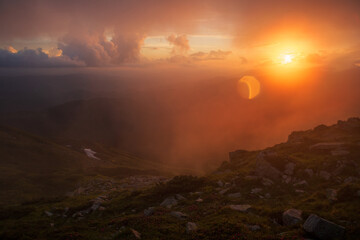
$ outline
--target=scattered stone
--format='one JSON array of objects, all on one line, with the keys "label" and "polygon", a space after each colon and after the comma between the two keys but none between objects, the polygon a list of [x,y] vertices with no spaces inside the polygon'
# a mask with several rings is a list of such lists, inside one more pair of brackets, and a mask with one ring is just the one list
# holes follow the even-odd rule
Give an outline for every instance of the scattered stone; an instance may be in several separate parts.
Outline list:
[{"label": "scattered stone", "polygon": [[285,211],[282,216],[282,220],[284,225],[287,226],[295,225],[301,222],[302,221],[302,217],[301,216],[302,212],[301,210],[293,209],[289,209]]},{"label": "scattered stone", "polygon": [[230,198],[240,198],[241,197],[241,193],[239,192],[235,193],[233,193],[226,195]]},{"label": "scattered stone", "polygon": [[256,194],[261,192],[262,190],[262,188],[254,188],[251,190],[251,194]]},{"label": "scattered stone", "polygon": [[188,216],[185,214],[181,212],[176,211],[172,211],[170,214],[175,217],[181,220],[186,219]]},{"label": "scattered stone", "polygon": [[45,214],[49,217],[53,216],[53,213],[52,213],[48,211],[44,211]]},{"label": "scattered stone", "polygon": [[324,179],[327,180],[329,180],[331,176],[331,174],[325,171],[320,171],[319,176]]},{"label": "scattered stone", "polygon": [[228,182],[224,184],[225,185],[223,186],[227,188],[231,186],[231,183],[228,183]]},{"label": "scattered stone", "polygon": [[326,193],[328,200],[333,201],[337,201],[337,191],[334,189],[328,189],[327,188]]},{"label": "scattered stone", "polygon": [[179,194],[177,194],[176,193],[175,198],[180,201],[186,200],[186,198]]},{"label": "scattered stone", "polygon": [[146,216],[150,216],[154,214],[155,210],[155,208],[154,207],[150,207],[144,210],[144,215]]},{"label": "scattered stone", "polygon": [[219,194],[223,195],[224,194],[229,190],[229,188],[225,188],[227,189],[224,189],[220,191],[219,190]]},{"label": "scattered stone", "polygon": [[197,230],[198,229],[197,225],[193,222],[188,222],[186,225],[186,231],[188,234]]},{"label": "scattered stone", "polygon": [[293,175],[296,164],[291,162],[289,164],[288,162],[285,166],[285,170],[284,173],[288,175]]},{"label": "scattered stone", "polygon": [[229,205],[230,209],[242,212],[247,212],[251,207],[251,205],[246,204],[244,205]]},{"label": "scattered stone", "polygon": [[261,230],[261,227],[258,225],[246,225],[247,228],[252,231],[257,231]]},{"label": "scattered stone", "polygon": [[54,227],[54,223],[50,223],[50,227]]},{"label": "scattered stone", "polygon": [[195,201],[198,202],[200,202],[198,203],[203,202],[203,199],[199,198]]},{"label": "scattered stone", "polygon": [[137,239],[141,239],[141,233],[140,233],[137,231],[131,228],[130,229],[131,231]]},{"label": "scattered stone", "polygon": [[223,187],[224,185],[224,184],[220,179],[217,183],[219,187]]},{"label": "scattered stone", "polygon": [[322,240],[342,239],[344,235],[345,231],[345,228],[341,226],[329,221],[322,218],[314,214],[311,214],[307,219],[304,224],[303,227],[305,231],[314,235],[318,238]]},{"label": "scattered stone", "polygon": [[103,211],[107,210],[106,209],[105,207],[101,206],[100,206],[98,210]]},{"label": "scattered stone", "polygon": [[262,180],[262,184],[265,186],[270,186],[274,184],[275,183],[271,180],[267,178],[263,178]]},{"label": "scattered stone", "polygon": [[312,177],[314,175],[314,171],[311,169],[305,169],[304,171],[310,176],[308,177]]},{"label": "scattered stone", "polygon": [[271,199],[271,194],[270,193],[266,193],[265,196],[265,198],[269,199],[270,197]]},{"label": "scattered stone", "polygon": [[292,185],[295,186],[301,186],[308,185],[308,184],[306,180],[301,180],[303,181],[298,182]]},{"label": "scattered stone", "polygon": [[178,201],[173,197],[169,197],[165,199],[160,205],[160,206],[170,208],[178,204]]},{"label": "scattered stone", "polygon": [[304,190],[296,189],[295,192],[298,193],[305,193],[305,191]]},{"label": "scattered stone", "polygon": [[292,179],[291,176],[285,175],[283,175],[282,178],[283,180],[282,181],[287,184],[289,184],[290,183]]}]

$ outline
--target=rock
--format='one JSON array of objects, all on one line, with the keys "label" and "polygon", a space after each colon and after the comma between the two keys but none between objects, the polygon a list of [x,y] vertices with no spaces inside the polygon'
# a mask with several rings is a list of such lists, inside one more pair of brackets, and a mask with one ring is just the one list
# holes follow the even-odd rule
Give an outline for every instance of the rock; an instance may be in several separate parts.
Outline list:
[{"label": "rock", "polygon": [[219,187],[223,187],[224,185],[224,184],[220,179],[217,183]]},{"label": "rock", "polygon": [[224,194],[229,190],[229,188],[225,188],[227,189],[224,189],[220,191],[219,190],[219,194],[223,195]]},{"label": "rock", "polygon": [[198,228],[196,224],[192,222],[188,222],[186,225],[186,231],[188,234],[197,230]]},{"label": "rock", "polygon": [[334,150],[339,148],[345,145],[345,143],[343,142],[325,142],[321,143],[318,143],[313,145],[308,148],[311,150]]},{"label": "rock", "polygon": [[230,209],[242,212],[247,212],[251,207],[251,205],[246,204],[244,205],[229,205]]},{"label": "rock", "polygon": [[133,234],[137,239],[141,239],[141,233],[140,233],[137,231],[131,228],[130,229]]},{"label": "rock", "polygon": [[233,193],[226,195],[230,198],[240,198],[241,197],[241,193],[239,192],[235,193]]},{"label": "rock", "polygon": [[303,186],[308,184],[306,180],[303,180],[294,184],[292,185],[295,186]]},{"label": "rock", "polygon": [[329,221],[322,218],[314,214],[311,214],[307,219],[304,224],[303,227],[305,231],[312,234],[318,238],[322,240],[342,239],[344,235],[345,231],[345,228],[341,226]]},{"label": "rock", "polygon": [[155,208],[154,207],[150,207],[144,210],[144,215],[146,216],[150,216],[154,214],[155,210]]},{"label": "rock", "polygon": [[199,198],[195,201],[198,202],[200,202],[198,203],[203,202],[203,199]]},{"label": "rock", "polygon": [[186,198],[179,194],[177,194],[176,193],[175,198],[180,201],[186,200]]},{"label": "rock", "polygon": [[256,194],[261,192],[262,190],[262,188],[253,188],[251,191],[252,194]]},{"label": "rock", "polygon": [[284,173],[288,175],[293,175],[296,164],[291,162],[289,164],[288,162],[285,166],[285,170]]},{"label": "rock", "polygon": [[49,217],[53,216],[53,213],[52,213],[48,211],[44,211],[45,214]]},{"label": "rock", "polygon": [[271,194],[270,193],[266,193],[265,196],[265,198],[269,199],[270,197],[271,199]]},{"label": "rock", "polygon": [[328,200],[333,201],[337,201],[337,191],[334,189],[328,189],[327,188],[326,193]]},{"label": "rock", "polygon": [[331,174],[325,171],[320,171],[319,176],[324,179],[327,180],[329,180],[331,176]]},{"label": "rock", "polygon": [[351,176],[349,177],[348,177],[344,180],[345,181],[343,182],[348,184],[353,182],[356,181],[356,178]]},{"label": "rock", "polygon": [[295,192],[298,193],[305,193],[305,191],[304,190],[296,189]]},{"label": "rock", "polygon": [[310,176],[308,177],[312,177],[314,175],[314,171],[311,169],[305,169],[304,171]]},{"label": "rock", "polygon": [[257,159],[255,171],[258,176],[266,177],[272,179],[272,180],[276,180],[280,178],[281,174],[281,172],[270,164],[270,163],[263,159],[263,158],[260,157]]},{"label": "rock", "polygon": [[270,186],[274,184],[275,183],[271,180],[267,178],[263,178],[262,180],[262,184],[265,186]]},{"label": "rock", "polygon": [[347,155],[351,152],[344,150],[333,150],[332,152],[331,150],[331,155],[336,156],[342,156]]},{"label": "rock", "polygon": [[176,211],[172,211],[170,214],[175,217],[181,220],[186,219],[188,216],[185,214],[181,212]]},{"label": "rock", "polygon": [[292,179],[291,176],[286,175],[282,175],[282,179],[284,179],[282,181],[287,184],[289,184],[290,183]]},{"label": "rock", "polygon": [[301,222],[302,221],[302,217],[301,216],[302,212],[301,210],[293,209],[289,209],[285,211],[282,216],[283,225],[288,226],[295,225]]},{"label": "rock", "polygon": [[258,225],[246,225],[247,228],[252,231],[257,231],[261,230],[261,227]]},{"label": "rock", "polygon": [[160,206],[170,208],[178,204],[178,201],[173,197],[169,197],[165,199],[160,205]]},{"label": "rock", "polygon": [[101,206],[99,208],[100,211],[105,211],[107,209],[105,207]]},{"label": "rock", "polygon": [[231,183],[228,183],[228,182],[224,184],[225,185],[223,186],[227,188],[231,186]]},{"label": "rock", "polygon": [[248,175],[250,176],[246,176],[245,179],[246,180],[250,180],[250,181],[254,180],[258,180],[260,178],[258,176],[254,176]]}]

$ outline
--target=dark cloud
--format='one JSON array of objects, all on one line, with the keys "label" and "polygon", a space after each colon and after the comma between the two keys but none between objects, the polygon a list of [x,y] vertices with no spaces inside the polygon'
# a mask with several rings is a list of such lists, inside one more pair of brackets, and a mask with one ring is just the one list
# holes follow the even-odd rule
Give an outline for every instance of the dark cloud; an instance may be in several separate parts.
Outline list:
[{"label": "dark cloud", "polygon": [[84,66],[83,62],[71,59],[65,56],[53,57],[49,57],[49,55],[44,52],[41,48],[35,50],[31,49],[24,49],[17,52],[13,52],[4,49],[0,49],[0,67],[41,67],[45,68],[58,67],[79,67]]}]

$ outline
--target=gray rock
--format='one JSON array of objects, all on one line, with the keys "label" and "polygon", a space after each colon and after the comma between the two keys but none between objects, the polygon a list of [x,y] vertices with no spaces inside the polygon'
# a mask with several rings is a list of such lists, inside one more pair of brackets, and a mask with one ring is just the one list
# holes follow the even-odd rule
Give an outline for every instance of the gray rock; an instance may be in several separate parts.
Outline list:
[{"label": "gray rock", "polygon": [[253,188],[251,191],[252,194],[256,194],[261,192],[262,190],[262,188]]},{"label": "gray rock", "polygon": [[322,218],[314,214],[311,214],[307,219],[304,224],[303,227],[305,231],[312,234],[318,238],[322,240],[342,239],[344,237],[345,229],[345,228],[341,226],[329,221]]},{"label": "gray rock", "polygon": [[267,178],[263,178],[262,180],[262,184],[265,186],[270,186],[274,184],[275,183],[271,180]]},{"label": "gray rock", "polygon": [[49,217],[53,216],[53,213],[52,213],[48,211],[44,211],[45,214]]},{"label": "gray rock", "polygon": [[149,207],[149,208],[144,210],[144,215],[146,216],[150,216],[154,214],[155,210],[155,208],[153,207]]},{"label": "gray rock", "polygon": [[308,184],[306,180],[303,180],[298,182],[294,184],[292,185],[294,186],[303,186],[308,185]]},{"label": "gray rock", "polygon": [[229,205],[230,209],[242,212],[244,212],[248,211],[251,207],[251,205],[246,204],[244,205]]},{"label": "gray rock", "polygon": [[292,179],[291,176],[286,175],[282,175],[282,181],[287,184],[289,184],[290,183]]},{"label": "gray rock", "polygon": [[200,202],[198,203],[203,202],[203,199],[199,198],[195,201],[198,202]]},{"label": "gray rock", "polygon": [[229,189],[230,188],[225,188],[227,189],[220,190],[219,193],[220,194],[222,195],[226,193]]},{"label": "gray rock", "polygon": [[169,197],[165,199],[160,205],[160,206],[170,208],[178,204],[178,201],[173,197]]},{"label": "gray rock", "polygon": [[188,234],[197,230],[198,229],[197,225],[193,222],[188,222],[186,225],[186,231]]},{"label": "gray rock", "polygon": [[347,177],[344,181],[344,183],[351,183],[357,180],[355,177],[349,176],[351,177]]},{"label": "gray rock", "polygon": [[288,175],[293,175],[296,164],[291,162],[289,164],[288,162],[285,166],[285,170],[284,173]]},{"label": "gray rock", "polygon": [[230,198],[241,198],[241,193],[239,192],[235,193],[233,193],[226,195]]},{"label": "gray rock", "polygon": [[314,175],[314,171],[311,169],[305,169],[304,171],[310,176],[308,177],[312,177]]},{"label": "gray rock", "polygon": [[331,174],[325,171],[320,171],[319,176],[324,179],[327,180],[329,180],[331,176]]},{"label": "gray rock", "polygon": [[337,201],[337,191],[334,189],[328,189],[327,188],[326,193],[328,200],[333,201]]},{"label": "gray rock", "polygon": [[258,176],[266,177],[272,179],[272,180],[276,180],[280,178],[281,174],[282,173],[268,162],[261,157],[257,159],[255,171]]},{"label": "gray rock", "polygon": [[219,187],[223,187],[224,185],[224,184],[220,179],[217,183]]},{"label": "gray rock", "polygon": [[261,230],[261,227],[258,225],[246,225],[247,228],[252,231],[257,231]]},{"label": "gray rock", "polygon": [[289,209],[285,211],[282,216],[282,220],[284,225],[287,226],[295,225],[301,222],[302,221],[302,217],[301,216],[302,212],[301,210],[293,209]]},{"label": "gray rock", "polygon": [[182,220],[187,218],[188,216],[185,214],[181,212],[176,211],[172,211],[170,214],[174,217],[176,217],[178,219]]},{"label": "gray rock", "polygon": [[186,198],[179,194],[177,194],[176,193],[175,198],[180,201],[186,200]]}]

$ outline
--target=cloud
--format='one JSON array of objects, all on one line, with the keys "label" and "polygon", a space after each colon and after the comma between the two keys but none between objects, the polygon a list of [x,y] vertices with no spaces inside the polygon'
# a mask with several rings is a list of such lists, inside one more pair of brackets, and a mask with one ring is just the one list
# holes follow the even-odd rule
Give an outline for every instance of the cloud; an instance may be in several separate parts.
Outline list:
[{"label": "cloud", "polygon": [[226,51],[219,50],[215,51],[211,51],[207,53],[203,52],[198,52],[190,55],[191,58],[197,61],[214,60],[224,60],[227,56],[231,54],[231,51]]},{"label": "cloud", "polygon": [[122,64],[122,63],[135,62],[139,59],[140,51],[144,38],[143,36],[139,35],[124,36],[122,35],[114,35],[110,41],[106,40],[103,34],[96,34],[89,35],[91,34],[77,35],[79,36],[68,35],[59,43],[59,47],[62,51],[63,55],[68,56],[70,59],[83,61],[88,66],[106,66]]},{"label": "cloud", "polygon": [[40,67],[44,68],[59,67],[79,67],[84,66],[84,62],[73,60],[65,56],[53,57],[49,57],[49,55],[44,52],[41,48],[35,50],[31,49],[25,49],[15,52],[10,51],[5,49],[0,49],[0,67]]},{"label": "cloud", "polygon": [[190,50],[189,40],[188,40],[186,35],[180,35],[176,36],[175,34],[171,34],[171,35],[167,37],[167,40],[173,47],[172,53],[175,54],[184,54],[189,50]]}]

